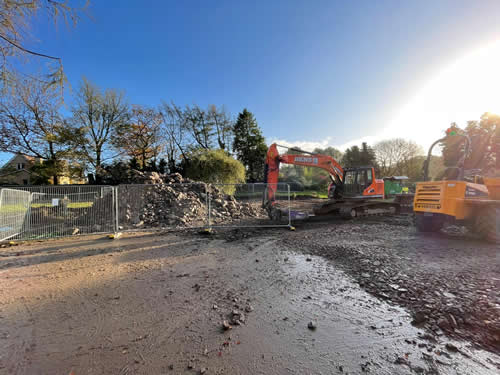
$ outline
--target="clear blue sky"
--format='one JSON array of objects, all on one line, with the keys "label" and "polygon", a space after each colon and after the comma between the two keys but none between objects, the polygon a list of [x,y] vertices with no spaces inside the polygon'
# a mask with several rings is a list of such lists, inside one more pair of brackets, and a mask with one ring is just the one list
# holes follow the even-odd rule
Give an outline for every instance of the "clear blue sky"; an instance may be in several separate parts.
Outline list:
[{"label": "clear blue sky", "polygon": [[69,31],[61,25],[58,31],[46,22],[38,22],[32,30],[39,40],[29,46],[41,52],[62,57],[66,73],[72,86],[76,87],[83,75],[101,87],[124,89],[131,103],[157,105],[162,100],[173,100],[176,104],[225,105],[234,116],[245,107],[254,113],[268,141],[281,138],[290,141],[322,141],[329,135],[331,144],[335,145],[375,133],[389,122],[396,108],[406,103],[414,92],[440,68],[472,49],[500,38],[500,1],[319,1],[279,1],[275,0],[261,1],[141,1],[137,0],[103,1],[94,0],[89,9],[94,20],[83,19],[77,27]]}]

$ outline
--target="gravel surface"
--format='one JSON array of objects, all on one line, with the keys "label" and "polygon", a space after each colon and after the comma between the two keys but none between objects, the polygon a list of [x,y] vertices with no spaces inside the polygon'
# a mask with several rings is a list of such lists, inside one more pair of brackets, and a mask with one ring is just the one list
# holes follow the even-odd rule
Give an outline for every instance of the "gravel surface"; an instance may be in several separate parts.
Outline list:
[{"label": "gravel surface", "polygon": [[425,328],[433,336],[445,334],[451,337],[467,340],[480,347],[500,354],[500,248],[462,235],[462,231],[448,228],[447,233],[425,234],[416,233],[410,215],[401,217],[368,219],[351,221],[339,221],[332,223],[310,223],[300,226],[297,231],[282,236],[282,243],[288,249],[294,249],[307,254],[320,255],[332,261],[355,278],[361,287],[381,299],[407,308],[413,316],[413,325]]}]

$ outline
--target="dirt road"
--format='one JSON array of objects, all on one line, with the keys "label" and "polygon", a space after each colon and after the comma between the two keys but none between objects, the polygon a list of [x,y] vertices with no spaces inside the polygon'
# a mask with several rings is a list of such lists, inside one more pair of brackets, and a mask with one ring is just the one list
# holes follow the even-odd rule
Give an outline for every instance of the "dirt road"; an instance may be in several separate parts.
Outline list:
[{"label": "dirt road", "polygon": [[[335,237],[335,242],[368,241],[360,232],[342,225],[359,225],[351,223],[339,225],[306,226],[293,233],[282,230],[232,231],[205,237],[195,233],[173,234],[131,235],[112,241],[105,238],[91,238],[45,242],[0,249],[0,374],[207,374],[413,374],[498,374],[500,359],[495,353],[474,348],[468,341],[455,341],[439,333],[430,336],[428,330],[410,324],[414,318],[394,301],[390,304],[364,290],[369,283],[358,284],[358,270],[318,250],[320,236]],[[377,224],[368,224],[374,233],[381,231]],[[224,331],[223,321],[232,328]]]}]

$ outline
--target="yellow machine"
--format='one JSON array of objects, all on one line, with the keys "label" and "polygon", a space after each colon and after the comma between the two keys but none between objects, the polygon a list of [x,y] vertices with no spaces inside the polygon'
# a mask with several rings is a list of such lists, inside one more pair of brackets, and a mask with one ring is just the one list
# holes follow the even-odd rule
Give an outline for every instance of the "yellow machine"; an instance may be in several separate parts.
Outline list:
[{"label": "yellow machine", "polygon": [[464,180],[464,162],[469,152],[470,146],[470,140],[466,135],[450,134],[450,128],[446,135],[451,136],[462,137],[464,142],[464,154],[457,166],[446,169],[452,175],[449,180],[437,181],[428,181],[428,169],[433,147],[446,139],[446,137],[437,141],[430,147],[427,159],[424,164],[424,182],[417,183],[414,201],[414,208],[417,230],[424,232],[438,232],[445,223],[454,223],[463,224],[486,240],[496,243],[500,242],[500,178],[475,178],[473,183]]}]

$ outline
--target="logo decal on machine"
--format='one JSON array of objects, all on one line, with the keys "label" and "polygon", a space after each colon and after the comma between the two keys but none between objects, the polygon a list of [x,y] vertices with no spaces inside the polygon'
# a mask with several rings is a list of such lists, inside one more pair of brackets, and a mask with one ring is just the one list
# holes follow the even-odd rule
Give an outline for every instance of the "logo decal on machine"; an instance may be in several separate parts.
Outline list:
[{"label": "logo decal on machine", "polygon": [[318,164],[318,158],[312,157],[306,157],[298,156],[296,157],[295,158],[295,162],[300,162],[307,163]]},{"label": "logo decal on machine", "polygon": [[427,203],[421,204],[423,203],[420,203],[416,204],[416,207],[420,209],[426,209],[424,208],[433,209],[441,209],[441,205],[439,204],[431,204]]}]

